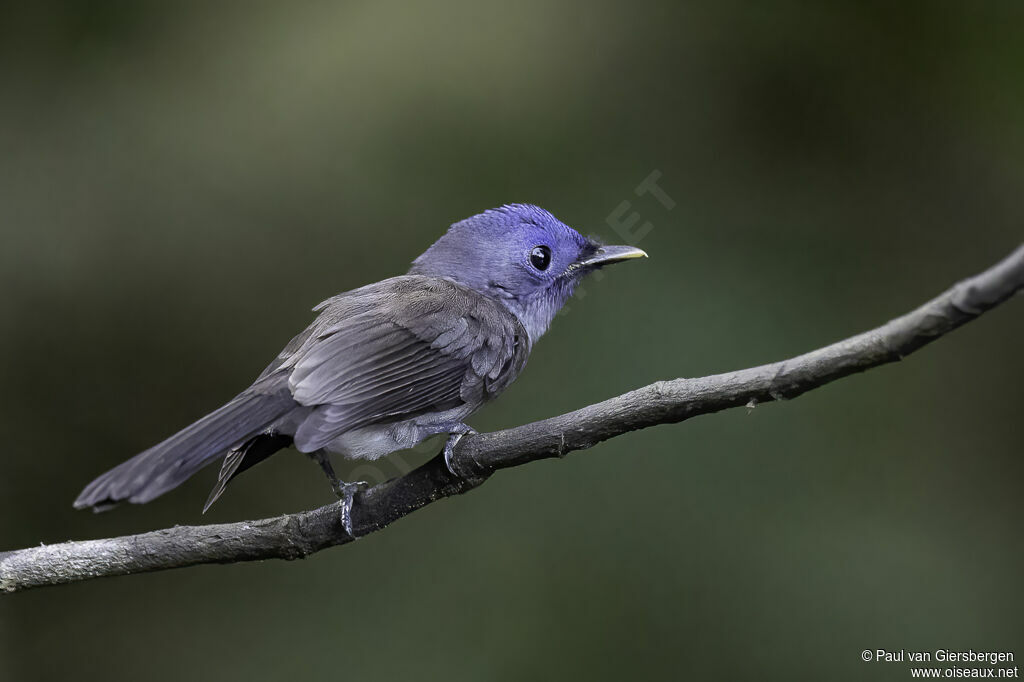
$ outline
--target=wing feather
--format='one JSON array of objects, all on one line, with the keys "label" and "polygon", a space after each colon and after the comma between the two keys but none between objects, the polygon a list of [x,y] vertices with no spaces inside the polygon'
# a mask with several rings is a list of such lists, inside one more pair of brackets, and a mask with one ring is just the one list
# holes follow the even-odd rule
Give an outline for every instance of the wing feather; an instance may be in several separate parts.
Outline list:
[{"label": "wing feather", "polygon": [[371,424],[394,421],[464,405],[471,411],[506,388],[522,369],[529,351],[526,334],[518,320],[499,303],[448,280],[421,276],[408,276],[389,279],[330,299],[320,306],[321,316],[308,331],[294,340],[291,356],[281,358],[277,368],[290,368],[289,387],[297,403],[314,408],[296,434],[296,445],[305,452],[323,446],[346,431]]}]

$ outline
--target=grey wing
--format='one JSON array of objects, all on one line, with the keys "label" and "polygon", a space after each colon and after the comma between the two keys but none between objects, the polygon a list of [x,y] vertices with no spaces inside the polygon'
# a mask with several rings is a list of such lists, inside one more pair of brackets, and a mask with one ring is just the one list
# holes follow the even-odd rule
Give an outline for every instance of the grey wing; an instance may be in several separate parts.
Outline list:
[{"label": "grey wing", "polygon": [[408,275],[388,280],[334,299],[324,311],[319,329],[311,333],[284,364],[290,367],[289,387],[297,403],[314,409],[295,433],[295,441],[300,450],[311,451],[323,447],[346,431],[372,424],[398,421],[431,412],[440,412],[462,407],[472,411],[497,394],[513,381],[525,364],[528,351],[526,335],[517,319],[499,304],[445,280]]},{"label": "grey wing", "polygon": [[292,338],[282,351],[278,355],[263,371],[257,378],[257,382],[271,374],[283,365],[302,348],[303,345],[307,343],[311,335],[315,333],[315,325],[311,325],[302,332]]}]

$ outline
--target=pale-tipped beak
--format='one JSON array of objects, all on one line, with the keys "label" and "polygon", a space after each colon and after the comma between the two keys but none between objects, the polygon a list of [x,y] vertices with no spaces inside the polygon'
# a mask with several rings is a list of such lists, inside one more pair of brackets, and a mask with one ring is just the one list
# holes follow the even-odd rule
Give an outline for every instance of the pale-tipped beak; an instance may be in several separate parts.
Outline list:
[{"label": "pale-tipped beak", "polygon": [[575,268],[594,268],[622,261],[640,258],[647,258],[648,254],[642,250],[635,247],[622,245],[618,246],[613,245],[611,246],[601,246],[590,255],[574,264]]}]

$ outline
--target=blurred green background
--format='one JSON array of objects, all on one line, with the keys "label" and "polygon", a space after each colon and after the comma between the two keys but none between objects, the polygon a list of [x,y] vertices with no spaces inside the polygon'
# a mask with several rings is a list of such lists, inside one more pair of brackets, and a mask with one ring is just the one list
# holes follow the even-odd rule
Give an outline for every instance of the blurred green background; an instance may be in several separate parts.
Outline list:
[{"label": "blurred green background", "polygon": [[[310,508],[332,499],[316,467],[292,450],[243,476],[205,518],[199,514],[215,470],[151,504],[97,515],[73,512],[70,502],[91,478],[214,408],[249,381],[312,316],[308,309],[334,293],[402,272],[450,223],[491,206],[518,200],[540,204],[585,233],[616,239],[607,217],[624,202],[653,227],[640,243],[652,258],[616,268],[589,285],[538,347],[519,382],[472,423],[486,431],[558,414],[658,379],[709,374],[782,359],[882,323],[998,260],[1021,241],[1024,220],[1024,7],[1018,2],[405,3],[32,3],[0,15],[0,267],[3,372],[0,549],[137,532],[180,523],[239,520]],[[0,598],[0,680],[544,679],[909,679],[909,665],[861,663],[863,648],[1024,650],[1022,398],[1024,306],[1015,300],[900,364],[843,380],[793,402],[725,413],[623,436],[590,451],[501,473],[477,492],[431,506],[381,533],[301,562],[210,566],[47,589]],[[633,191],[655,169],[674,209]]]}]

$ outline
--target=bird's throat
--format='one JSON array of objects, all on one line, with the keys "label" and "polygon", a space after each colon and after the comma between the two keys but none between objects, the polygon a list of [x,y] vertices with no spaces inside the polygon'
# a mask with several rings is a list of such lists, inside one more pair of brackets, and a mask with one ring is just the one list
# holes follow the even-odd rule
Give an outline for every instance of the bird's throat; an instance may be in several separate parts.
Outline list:
[{"label": "bird's throat", "polygon": [[551,287],[525,298],[503,297],[499,299],[502,304],[520,320],[526,330],[532,347],[547,330],[554,318],[563,308],[566,302],[572,295],[577,283],[575,279],[559,279],[554,282]]}]

